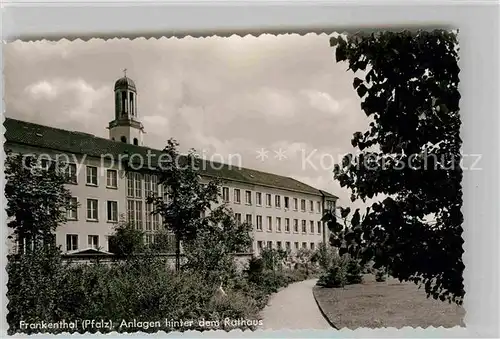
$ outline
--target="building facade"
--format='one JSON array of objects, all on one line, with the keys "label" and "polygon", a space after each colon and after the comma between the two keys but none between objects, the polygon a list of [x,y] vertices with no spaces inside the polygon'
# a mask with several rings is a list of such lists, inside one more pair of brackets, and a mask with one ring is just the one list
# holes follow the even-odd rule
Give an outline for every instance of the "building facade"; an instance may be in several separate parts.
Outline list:
[{"label": "building facade", "polygon": [[[78,206],[74,211],[68,211],[68,222],[56,230],[56,243],[66,252],[71,253],[90,249],[109,250],[108,240],[118,222],[124,220],[145,232],[145,243],[155,242],[155,233],[164,228],[159,216],[151,214],[151,205],[146,203],[146,197],[153,193],[163,196],[163,190],[156,172],[140,167],[129,166],[139,159],[160,157],[162,152],[144,146],[144,128],[138,117],[136,85],[126,76],[115,82],[115,119],[108,124],[109,139],[100,138],[90,134],[65,130],[8,118],[4,124],[6,128],[6,142],[3,146],[15,153],[28,154],[34,153],[51,159],[64,160],[70,179],[67,186],[72,193],[72,203]],[[252,224],[253,252],[257,254],[265,247],[288,249],[293,252],[301,248],[316,249],[320,243],[328,240],[328,229],[321,219],[325,209],[335,209],[337,197],[291,178],[249,169],[220,164],[213,166],[209,165],[200,169],[201,180],[222,179],[222,199],[233,211],[237,220]]]}]

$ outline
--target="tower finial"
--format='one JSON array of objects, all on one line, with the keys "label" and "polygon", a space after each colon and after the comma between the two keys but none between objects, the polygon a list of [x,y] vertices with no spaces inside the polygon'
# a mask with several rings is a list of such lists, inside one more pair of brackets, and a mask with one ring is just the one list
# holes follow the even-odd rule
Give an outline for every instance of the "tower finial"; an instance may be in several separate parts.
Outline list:
[{"label": "tower finial", "polygon": [[124,75],[125,78],[127,76],[126,71],[127,73],[127,69],[125,68],[123,69]]}]

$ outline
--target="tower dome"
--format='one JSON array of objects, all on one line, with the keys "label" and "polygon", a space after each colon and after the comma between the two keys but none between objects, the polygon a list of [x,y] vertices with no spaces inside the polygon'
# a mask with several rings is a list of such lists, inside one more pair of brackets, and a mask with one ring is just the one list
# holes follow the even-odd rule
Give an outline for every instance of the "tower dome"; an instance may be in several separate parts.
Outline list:
[{"label": "tower dome", "polygon": [[115,83],[114,89],[115,91],[120,90],[131,90],[135,92],[136,92],[136,88],[135,84],[133,80],[129,78],[125,75],[125,76],[117,80]]}]

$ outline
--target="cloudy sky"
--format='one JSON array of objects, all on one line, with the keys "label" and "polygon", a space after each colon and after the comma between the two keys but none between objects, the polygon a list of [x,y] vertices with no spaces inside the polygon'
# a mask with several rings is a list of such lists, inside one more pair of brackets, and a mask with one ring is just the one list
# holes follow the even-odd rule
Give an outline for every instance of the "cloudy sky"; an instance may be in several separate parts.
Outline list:
[{"label": "cloudy sky", "polygon": [[[336,64],[328,35],[309,34],[305,36],[291,35],[250,37],[161,39],[157,40],[136,39],[45,42],[14,42],[6,46],[4,59],[6,116],[66,129],[82,131],[108,138],[107,124],[114,117],[113,87],[115,81],[123,75],[122,69],[127,68],[127,75],[135,81],[138,92],[138,113],[147,133],[144,140],[148,147],[162,148],[170,137],[177,139],[183,150],[194,148],[206,158],[227,162],[239,156],[243,166],[289,176],[339,196],[341,205],[350,205],[349,193],[333,181],[332,165],[340,161],[342,154],[354,151],[350,143],[353,132],[366,130],[368,122],[360,107],[360,101],[352,87],[353,73],[347,72],[345,63]],[[258,156],[260,150],[267,151],[265,160]]]}]

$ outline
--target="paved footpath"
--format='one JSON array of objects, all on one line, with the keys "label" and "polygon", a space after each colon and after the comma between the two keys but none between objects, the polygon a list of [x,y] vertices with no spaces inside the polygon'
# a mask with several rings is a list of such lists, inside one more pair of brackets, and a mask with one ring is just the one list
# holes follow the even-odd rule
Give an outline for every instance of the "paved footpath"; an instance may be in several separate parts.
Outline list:
[{"label": "paved footpath", "polygon": [[317,279],[312,279],[294,283],[282,290],[272,296],[267,306],[262,310],[261,315],[263,322],[262,329],[272,329],[276,330],[283,329],[332,329],[321,313],[315,301],[312,290],[316,283]]}]

